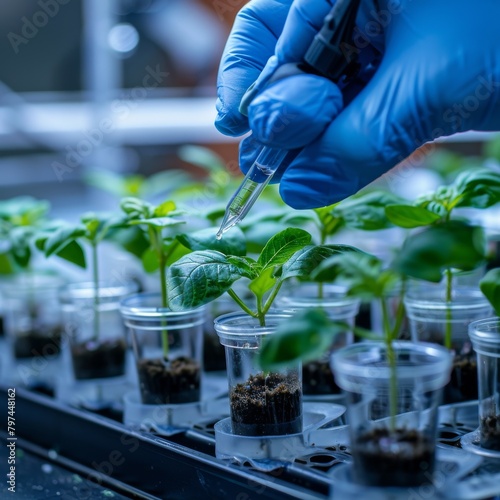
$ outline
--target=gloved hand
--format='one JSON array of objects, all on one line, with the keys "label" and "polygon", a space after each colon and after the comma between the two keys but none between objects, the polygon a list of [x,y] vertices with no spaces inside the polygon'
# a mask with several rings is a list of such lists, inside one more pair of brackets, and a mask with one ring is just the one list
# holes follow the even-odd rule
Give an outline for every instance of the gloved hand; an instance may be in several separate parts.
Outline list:
[{"label": "gloved hand", "polygon": [[[281,174],[280,192],[285,202],[295,208],[309,208],[328,205],[352,194],[392,168],[422,144],[438,137],[468,130],[500,130],[500,43],[498,35],[499,0],[483,0],[472,5],[469,0],[362,0],[358,16],[354,49],[361,49],[362,67],[358,78],[342,91],[344,103],[338,87],[330,81],[311,75],[296,75],[271,84],[254,99],[248,109],[248,119],[237,110],[247,88],[258,78],[262,88],[276,67],[286,62],[299,62],[333,4],[332,0],[251,0],[239,13],[226,46],[219,71],[216,127],[227,135],[240,135],[251,129],[253,134],[242,142],[240,153],[241,168],[246,171],[255,157],[255,140],[268,145],[291,149],[305,146]],[[362,57],[365,51],[382,53],[380,60],[370,63]]]}]

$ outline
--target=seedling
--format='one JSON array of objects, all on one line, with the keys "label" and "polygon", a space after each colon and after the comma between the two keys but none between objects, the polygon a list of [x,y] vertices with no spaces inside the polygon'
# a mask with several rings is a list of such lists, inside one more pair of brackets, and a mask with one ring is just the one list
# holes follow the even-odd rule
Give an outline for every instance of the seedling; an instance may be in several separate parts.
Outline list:
[{"label": "seedling", "polygon": [[[180,310],[199,306],[213,300],[227,292],[246,314],[258,320],[261,326],[265,326],[265,317],[272,305],[281,287],[286,280],[293,277],[308,277],[314,268],[323,260],[337,253],[352,248],[341,245],[311,245],[312,236],[306,231],[295,228],[289,228],[271,237],[256,260],[247,256],[226,254],[212,250],[196,251],[183,257],[170,267],[167,283],[171,308]],[[250,309],[231,286],[242,277],[249,280],[248,289],[256,298],[256,310]]]},{"label": "seedling", "polygon": [[[443,270],[451,267],[465,270],[472,269],[483,262],[485,256],[482,241],[483,234],[481,229],[458,221],[452,221],[436,226],[432,226],[408,238],[397,258],[389,268],[384,268],[381,260],[374,256],[358,251],[343,252],[326,259],[312,270],[312,280],[323,282],[332,282],[339,281],[347,287],[347,295],[366,300],[376,300],[380,302],[383,321],[383,341],[387,348],[388,364],[390,368],[389,397],[391,424],[391,429],[395,428],[397,404],[397,380],[393,343],[398,337],[404,317],[404,306],[402,298],[405,290],[405,283],[408,277],[437,281],[441,280]],[[331,344],[332,334],[352,328],[343,323],[329,321],[324,311],[305,310],[300,312],[291,320],[279,326],[276,334],[269,338],[263,347],[260,359],[261,366],[267,370],[292,364],[299,360],[305,362],[316,358]],[[400,299],[395,319],[392,323],[387,306],[387,300],[395,290],[399,290]],[[352,330],[357,337],[373,340],[380,340],[380,334],[354,326]]]},{"label": "seedling", "polygon": [[47,201],[39,200],[29,197],[17,197],[0,203],[0,240],[3,244],[0,254],[0,274],[9,274],[21,270],[27,272],[31,271],[33,252],[33,240],[36,234],[49,224],[46,217],[50,207]]},{"label": "seedling", "polygon": [[[41,313],[42,300],[45,304],[45,298],[42,294],[35,295],[36,285],[33,262],[35,254],[34,249],[34,239],[38,233],[52,224],[46,218],[49,208],[49,202],[27,197],[17,197],[0,203],[0,239],[2,246],[0,253],[0,274],[6,274],[21,273],[27,277],[25,302],[21,306],[27,310],[16,312],[23,315],[27,314],[29,321],[23,320],[16,322],[16,329],[13,341],[14,354],[16,358],[26,358],[41,355],[49,345],[53,353],[59,353],[62,327],[56,323],[58,315],[54,314],[51,320],[47,321]],[[18,283],[13,283],[12,287],[17,287]]]},{"label": "seedling", "polygon": [[50,229],[37,237],[36,244],[38,248],[44,252],[46,257],[56,255],[83,268],[87,267],[84,251],[81,244],[89,245],[91,252],[91,270],[94,294],[93,295],[94,312],[93,335],[92,340],[96,341],[100,337],[99,288],[99,281],[98,248],[101,242],[109,235],[111,230],[122,225],[122,219],[113,215],[107,214],[87,213],[82,216],[80,224],[72,225],[65,222],[54,223]]},{"label": "seedling", "polygon": [[107,170],[97,170],[87,173],[84,178],[87,183],[92,186],[107,192],[118,198],[131,197],[137,197],[143,199],[151,199],[160,195],[164,197],[168,194],[172,193],[183,186],[191,180],[189,175],[182,170],[177,170],[171,169],[154,174],[148,177],[139,174],[123,175]]},{"label": "seedling", "polygon": [[[455,208],[473,208],[482,209],[490,207],[500,202],[500,174],[486,168],[479,168],[462,172],[451,185],[438,188],[435,192],[420,197],[412,204],[395,204],[387,206],[385,210],[388,218],[393,224],[405,228],[414,228],[426,226],[437,226],[451,221]],[[452,297],[453,266],[442,269],[446,279],[446,301],[451,303]],[[449,310],[444,343],[446,347],[451,348],[452,343],[451,332],[451,310]],[[428,281],[438,282],[437,275]]]}]

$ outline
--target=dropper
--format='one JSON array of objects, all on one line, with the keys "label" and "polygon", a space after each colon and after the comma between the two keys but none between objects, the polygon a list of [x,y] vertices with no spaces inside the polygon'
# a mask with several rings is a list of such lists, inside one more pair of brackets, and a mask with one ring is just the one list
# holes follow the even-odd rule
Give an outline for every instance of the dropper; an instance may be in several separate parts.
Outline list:
[{"label": "dropper", "polygon": [[[361,0],[338,0],[324,20],[322,28],[316,35],[307,51],[303,61],[299,63],[288,63],[278,68],[267,84],[273,83],[278,80],[294,74],[309,73],[320,75],[336,83],[350,70],[352,71],[356,63],[357,50],[348,50],[347,44],[351,43],[358,7]],[[263,146],[254,162],[239,187],[226,206],[226,210],[216,237],[220,240],[225,232],[242,220],[247,214],[282,163],[289,150]],[[252,84],[244,96],[239,110],[245,114],[249,104],[258,92]]]}]

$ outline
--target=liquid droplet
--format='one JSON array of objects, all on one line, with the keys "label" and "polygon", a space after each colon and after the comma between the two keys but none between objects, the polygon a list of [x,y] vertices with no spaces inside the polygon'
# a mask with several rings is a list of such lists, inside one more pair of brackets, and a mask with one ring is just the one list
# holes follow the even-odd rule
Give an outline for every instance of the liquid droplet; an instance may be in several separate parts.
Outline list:
[{"label": "liquid droplet", "polygon": [[219,242],[222,238],[223,232],[220,228],[216,235],[216,238]]}]

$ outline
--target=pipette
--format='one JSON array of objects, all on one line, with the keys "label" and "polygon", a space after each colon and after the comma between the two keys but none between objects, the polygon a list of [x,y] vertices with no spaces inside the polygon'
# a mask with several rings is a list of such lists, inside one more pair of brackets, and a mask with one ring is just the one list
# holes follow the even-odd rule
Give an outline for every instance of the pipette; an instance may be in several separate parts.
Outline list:
[{"label": "pipette", "polygon": [[[343,44],[351,43],[358,7],[361,0],[338,0],[324,20],[323,26],[314,38],[301,63],[289,63],[278,68],[267,84],[293,74],[306,73],[313,73],[327,78],[336,83],[355,65],[356,51],[349,51],[350,56],[343,52]],[[224,233],[243,219],[247,214],[280,166],[283,160],[289,151],[281,149],[263,146],[241,184],[227,205],[225,213],[216,237],[220,240]],[[244,113],[249,103],[257,93],[257,89],[252,85],[243,98],[240,110]]]}]

